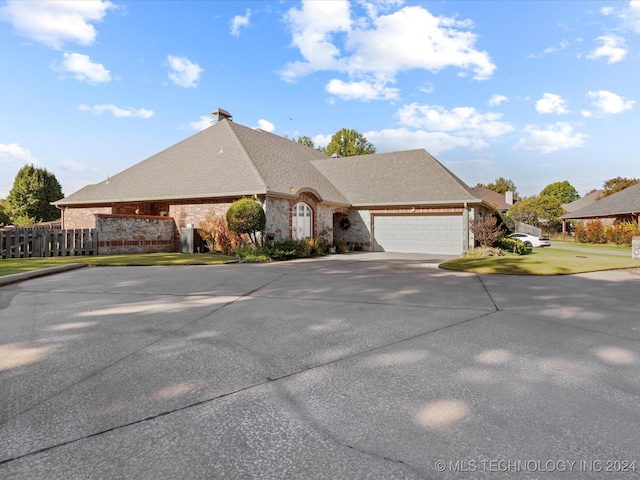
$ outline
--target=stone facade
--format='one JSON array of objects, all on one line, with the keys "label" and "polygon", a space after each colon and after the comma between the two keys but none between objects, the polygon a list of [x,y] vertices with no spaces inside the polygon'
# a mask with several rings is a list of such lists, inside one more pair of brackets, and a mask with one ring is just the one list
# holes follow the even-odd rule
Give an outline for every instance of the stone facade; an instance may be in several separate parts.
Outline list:
[{"label": "stone facade", "polygon": [[263,206],[266,216],[266,223],[265,234],[270,238],[276,240],[282,240],[289,238],[290,226],[290,218],[291,212],[290,201],[286,199],[271,197],[267,197],[264,202]]},{"label": "stone facade", "polygon": [[[349,208],[347,215],[338,215],[334,216],[334,238],[336,242],[344,242],[348,245],[361,247],[366,250],[371,250],[371,212],[368,210],[361,210]],[[345,226],[344,218],[348,219],[348,228],[344,228]]]},{"label": "stone facade", "polygon": [[136,215],[132,216],[105,214],[95,214],[95,226],[98,238],[98,255],[105,255],[162,252],[171,252],[176,251],[175,224],[173,218],[165,216],[154,216]]}]

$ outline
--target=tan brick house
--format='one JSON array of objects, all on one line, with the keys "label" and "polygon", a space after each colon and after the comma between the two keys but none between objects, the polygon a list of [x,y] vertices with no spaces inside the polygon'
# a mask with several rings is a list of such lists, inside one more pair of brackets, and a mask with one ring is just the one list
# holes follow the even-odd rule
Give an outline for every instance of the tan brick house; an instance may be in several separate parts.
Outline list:
[{"label": "tan brick house", "polygon": [[223,215],[234,200],[249,196],[262,203],[267,219],[266,234],[280,238],[318,238],[323,231],[366,250],[459,254],[473,244],[468,220],[491,211],[493,207],[424,150],[416,150],[342,158],[330,158],[321,152],[265,131],[240,125],[224,110],[217,110],[218,121],[204,130],[98,184],[89,185],[54,204],[61,209],[63,228],[95,228],[97,219],[117,217],[168,221],[173,220],[176,233],[187,225],[197,227],[206,214],[212,211]]}]

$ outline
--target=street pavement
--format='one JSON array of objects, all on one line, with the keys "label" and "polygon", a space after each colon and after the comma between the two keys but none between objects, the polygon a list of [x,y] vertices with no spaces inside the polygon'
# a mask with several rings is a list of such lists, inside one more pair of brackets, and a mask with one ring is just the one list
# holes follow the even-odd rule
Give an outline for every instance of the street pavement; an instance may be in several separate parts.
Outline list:
[{"label": "street pavement", "polygon": [[436,268],[444,256],[359,253],[277,263],[171,267],[83,268],[0,287],[0,479],[293,479],[640,478],[640,273],[630,270],[553,277],[493,276],[452,272]]}]

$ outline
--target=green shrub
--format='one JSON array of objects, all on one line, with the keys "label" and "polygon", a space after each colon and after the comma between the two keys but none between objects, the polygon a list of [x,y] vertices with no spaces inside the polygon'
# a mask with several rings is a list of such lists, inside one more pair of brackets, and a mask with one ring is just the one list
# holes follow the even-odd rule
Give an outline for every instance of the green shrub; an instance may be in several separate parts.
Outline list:
[{"label": "green shrub", "polygon": [[264,254],[263,252],[255,250],[250,247],[238,247],[235,251],[235,253],[241,263],[257,263],[269,261],[270,257]]},{"label": "green shrub", "polygon": [[226,215],[227,224],[229,230],[239,235],[248,234],[255,245],[257,245],[257,233],[263,231],[266,225],[266,216],[261,204],[250,198],[243,198],[243,199],[233,202],[229,208]]},{"label": "green shrub", "polygon": [[523,255],[527,254],[531,252],[531,248],[526,247],[523,242],[517,239],[505,237],[498,241],[496,246],[501,250],[519,255]]},{"label": "green shrub", "polygon": [[305,258],[313,256],[319,256],[324,254],[323,249],[315,239],[308,238],[304,240],[296,240],[290,239],[274,242],[270,242],[266,244],[258,250],[259,253],[268,257],[274,260],[289,260],[295,258]]},{"label": "green shrub", "polygon": [[487,247],[480,247],[471,249],[463,253],[462,257],[473,258],[481,258],[497,256],[503,256],[505,255],[504,251],[499,248]]}]

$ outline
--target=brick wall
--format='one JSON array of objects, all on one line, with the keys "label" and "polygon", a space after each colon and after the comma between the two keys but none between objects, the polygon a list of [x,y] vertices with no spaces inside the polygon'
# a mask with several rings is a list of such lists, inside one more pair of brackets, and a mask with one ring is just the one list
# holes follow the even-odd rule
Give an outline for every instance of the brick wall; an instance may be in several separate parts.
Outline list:
[{"label": "brick wall", "polygon": [[176,250],[175,224],[173,218],[165,216],[128,215],[96,214],[95,221],[98,240],[98,254],[105,255],[162,252],[171,252]]},{"label": "brick wall", "polygon": [[192,225],[197,229],[201,222],[209,213],[213,213],[217,216],[226,216],[226,213],[233,200],[220,201],[218,202],[209,200],[200,202],[196,201],[192,201],[188,203],[176,203],[168,206],[169,216],[173,217],[177,228],[183,228]]},{"label": "brick wall", "polygon": [[111,207],[67,207],[62,210],[62,229],[92,229],[96,227],[95,220],[95,214],[109,214],[113,213]]}]

